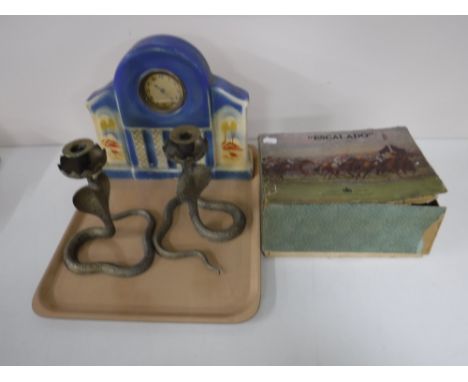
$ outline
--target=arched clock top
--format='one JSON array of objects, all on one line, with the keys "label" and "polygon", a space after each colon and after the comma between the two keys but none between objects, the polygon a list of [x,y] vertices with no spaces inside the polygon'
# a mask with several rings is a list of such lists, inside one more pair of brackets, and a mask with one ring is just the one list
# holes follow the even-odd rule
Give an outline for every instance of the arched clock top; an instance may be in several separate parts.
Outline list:
[{"label": "arched clock top", "polygon": [[[138,178],[176,176],[179,170],[176,166],[163,158],[162,146],[168,138],[171,129],[181,125],[193,125],[199,128],[209,143],[208,152],[204,160],[208,166],[212,167],[214,177],[251,177],[252,167],[246,139],[246,111],[249,97],[246,91],[211,73],[208,63],[198,49],[188,42],[178,37],[166,35],[159,35],[146,38],[135,44],[121,60],[116,69],[113,81],[105,87],[93,93],[88,100],[88,105],[100,137],[108,145],[107,150],[124,150],[120,158],[125,158],[126,162],[121,161],[115,166],[109,161],[109,175],[123,176],[127,175]],[[113,123],[101,122],[107,117],[112,119]],[[109,126],[116,127],[112,132]],[[225,141],[229,134],[229,142]]]}]

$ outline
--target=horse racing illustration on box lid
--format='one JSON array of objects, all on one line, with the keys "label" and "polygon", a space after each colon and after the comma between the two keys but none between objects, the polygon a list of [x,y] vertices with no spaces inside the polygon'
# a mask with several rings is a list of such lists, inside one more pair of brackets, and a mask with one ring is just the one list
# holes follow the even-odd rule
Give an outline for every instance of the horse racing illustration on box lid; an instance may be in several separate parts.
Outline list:
[{"label": "horse racing illustration on box lid", "polygon": [[259,141],[262,165],[262,190],[265,200],[279,202],[338,203],[429,203],[440,193],[446,192],[446,188],[419,149],[406,127],[331,132],[270,134],[260,136]]}]

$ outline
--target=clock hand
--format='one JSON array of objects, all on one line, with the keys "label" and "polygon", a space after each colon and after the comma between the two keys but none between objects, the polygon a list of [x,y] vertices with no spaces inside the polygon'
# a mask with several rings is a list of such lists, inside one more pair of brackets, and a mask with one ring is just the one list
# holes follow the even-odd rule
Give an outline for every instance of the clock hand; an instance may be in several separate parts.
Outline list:
[{"label": "clock hand", "polygon": [[177,101],[172,97],[171,97],[167,94],[165,89],[163,88],[158,87],[160,86],[155,85],[156,88],[160,91],[163,96],[165,96],[166,100],[170,102],[174,103]]},{"label": "clock hand", "polygon": [[166,90],[155,84],[154,86],[163,94],[165,95],[166,94]]},{"label": "clock hand", "polygon": [[154,84],[154,87],[160,91],[160,93],[166,97],[167,97],[168,101],[171,102],[176,102],[174,98],[170,97],[165,89],[156,84]]},{"label": "clock hand", "polygon": [[154,86],[160,91],[162,95],[166,96],[169,100],[171,102],[175,102],[175,100],[171,97],[168,95],[167,90],[157,85]]}]

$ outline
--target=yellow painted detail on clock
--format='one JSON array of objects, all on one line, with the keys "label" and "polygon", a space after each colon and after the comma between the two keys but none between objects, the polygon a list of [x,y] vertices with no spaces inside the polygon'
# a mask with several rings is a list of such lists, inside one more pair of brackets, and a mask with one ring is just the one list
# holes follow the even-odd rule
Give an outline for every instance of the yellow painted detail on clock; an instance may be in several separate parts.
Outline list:
[{"label": "yellow painted detail on clock", "polygon": [[108,165],[112,166],[127,165],[127,160],[125,150],[122,142],[117,120],[112,116],[108,114],[99,114],[93,118],[97,132],[99,145],[106,150]]}]

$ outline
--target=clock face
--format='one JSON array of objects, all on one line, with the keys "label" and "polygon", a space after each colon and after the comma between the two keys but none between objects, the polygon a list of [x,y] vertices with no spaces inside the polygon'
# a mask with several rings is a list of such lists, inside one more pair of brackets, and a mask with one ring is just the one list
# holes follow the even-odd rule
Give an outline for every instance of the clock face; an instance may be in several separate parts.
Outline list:
[{"label": "clock face", "polygon": [[167,113],[175,111],[181,107],[185,99],[185,91],[181,80],[175,75],[167,71],[160,70],[158,71],[154,71],[145,76],[140,83],[140,93],[145,103],[151,108],[157,111]]}]

